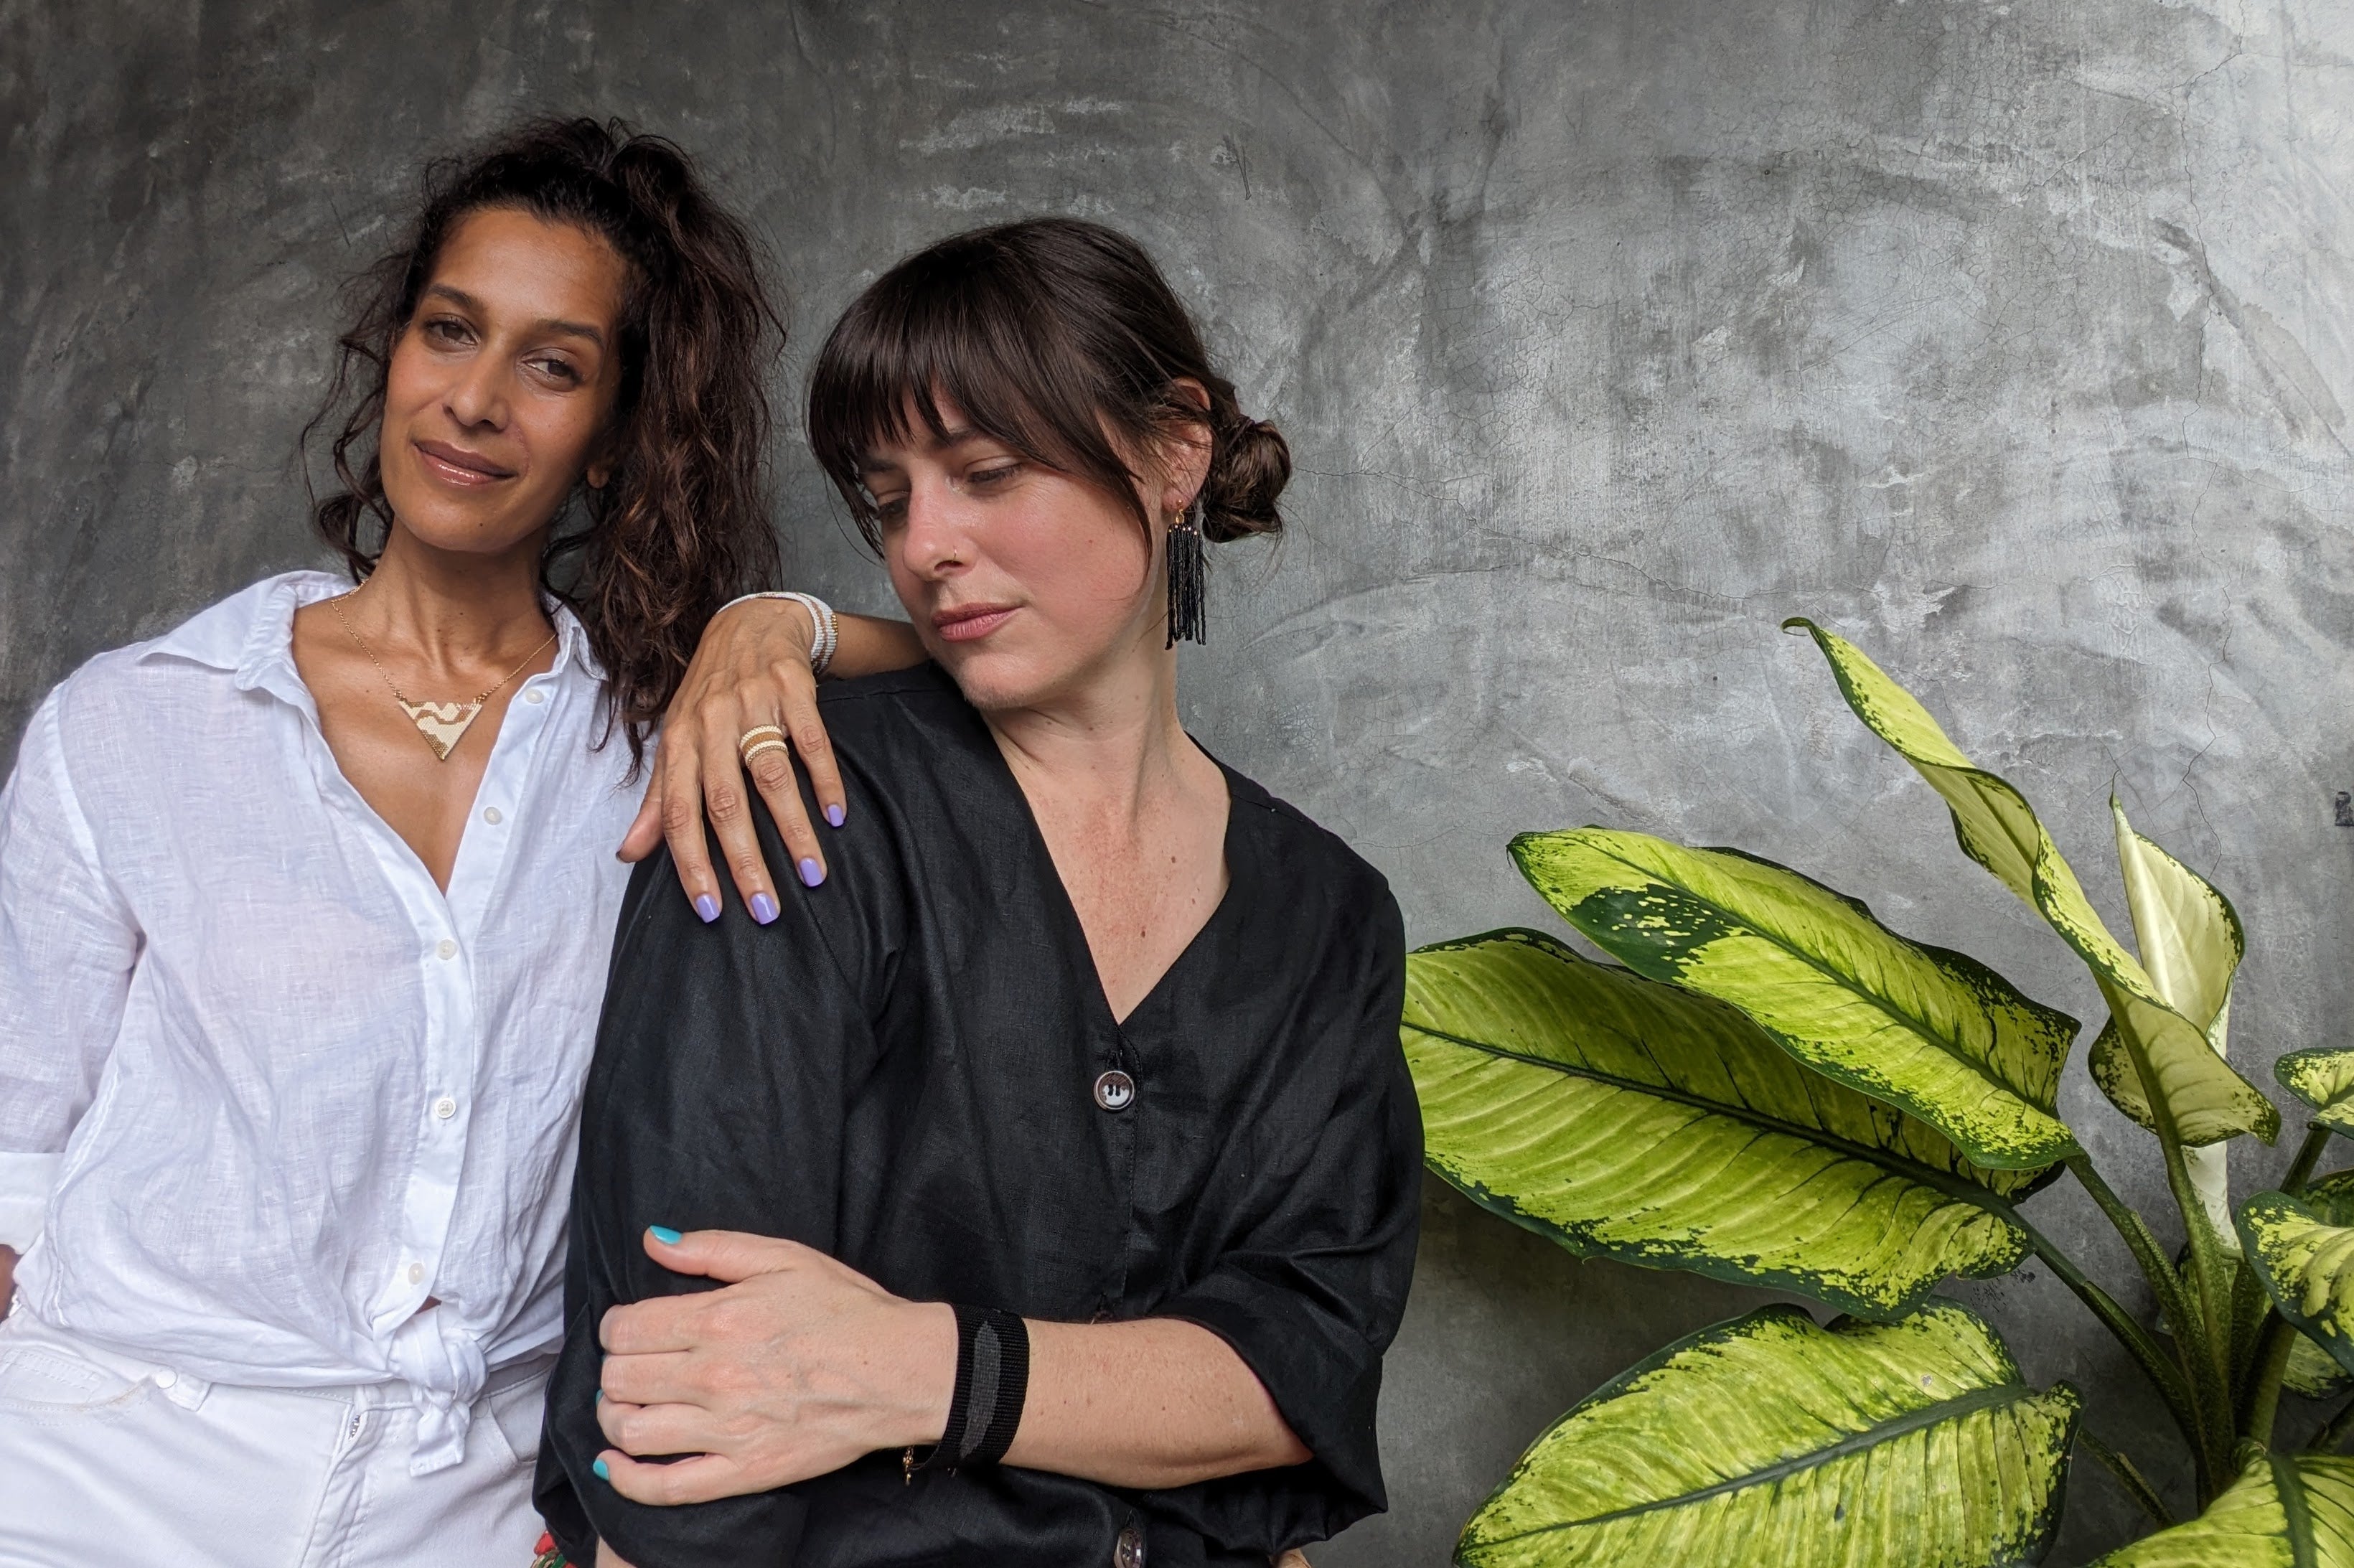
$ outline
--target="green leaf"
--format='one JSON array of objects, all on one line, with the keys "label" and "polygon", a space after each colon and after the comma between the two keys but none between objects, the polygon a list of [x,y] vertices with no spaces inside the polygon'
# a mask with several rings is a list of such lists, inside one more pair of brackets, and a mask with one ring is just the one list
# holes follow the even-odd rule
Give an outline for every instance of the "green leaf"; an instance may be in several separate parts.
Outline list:
[{"label": "green leaf", "polygon": [[2303,1050],[2285,1054],[2275,1060],[2274,1070],[2276,1080],[2316,1112],[2314,1119],[2339,1133],[2354,1138],[2354,1050],[2332,1047]]},{"label": "green leaf", "polygon": [[2120,803],[2113,795],[2111,804],[2124,884],[2142,966],[2160,997],[2174,1010],[2208,1034],[2218,1054],[2224,1054],[2227,1016],[2233,977],[2245,951],[2244,933],[2235,909],[2220,891],[2155,842],[2133,829]]},{"label": "green leaf", "polygon": [[1456,1555],[1465,1568],[1575,1568],[1662,1563],[1685,1568],[1845,1568],[1880,1564],[1945,1568],[2035,1562],[2055,1522],[2080,1398],[2066,1383],[2040,1393],[2027,1386],[1992,1329],[1968,1309],[1942,1300],[1893,1324],[1842,1320],[1824,1330],[1795,1308],[1771,1307],[1673,1344],[1584,1400],[1538,1439],[1461,1534]]},{"label": "green leaf", "polygon": [[2344,1391],[2354,1379],[2324,1350],[2308,1336],[2300,1332],[2293,1344],[2284,1370],[2283,1386],[2305,1398],[2321,1400]]},{"label": "green leaf", "polygon": [[2331,1456],[2272,1454],[2257,1457],[2199,1519],[2153,1534],[2101,1558],[2092,1568],[2354,1568],[2354,1459]]},{"label": "green leaf", "polygon": [[2354,1373],[2354,1171],[2341,1171],[2311,1185],[2300,1198],[2275,1192],[2258,1192],[2240,1207],[2236,1223],[2244,1255],[2283,1317],[2327,1351],[2339,1366]]},{"label": "green leaf", "polygon": [[[2203,1028],[2170,1006],[2141,963],[2115,940],[2092,907],[2079,881],[2021,794],[2007,781],[1973,765],[1918,702],[1853,645],[1799,617],[1783,625],[1808,630],[1829,662],[1843,695],[1861,719],[1910,763],[1947,803],[1959,846],[2045,918],[2091,970],[2118,1027],[2117,1049],[2147,1061],[2180,1142],[2199,1146],[2249,1132],[2270,1143],[2278,1134],[2277,1108],[2211,1049]],[[2113,1067],[2103,1086],[2139,1076]]]},{"label": "green leaf", "polygon": [[[2142,964],[2157,991],[2172,1010],[2200,1029],[2218,1056],[2227,1056],[2229,1004],[2233,977],[2245,950],[2244,934],[2235,910],[2221,892],[2131,825],[2120,802],[2112,795],[2111,805],[2124,885]],[[2234,1245],[2227,1142],[2185,1150],[2186,1172],[2219,1236]],[[2145,1092],[2113,1022],[2094,1044],[2091,1070],[2112,1099],[2144,1126],[2155,1126]]]},{"label": "green leaf", "polygon": [[[2316,1399],[2326,1398],[2345,1389],[2354,1377],[2311,1332],[2301,1330],[2291,1350],[2284,1375],[2284,1386],[2302,1396]],[[2328,1226],[2354,1226],[2354,1172],[2339,1172],[2312,1184],[2301,1197],[2306,1212]],[[2256,1277],[2264,1281],[2265,1275],[2259,1266]]]},{"label": "green leaf", "polygon": [[2076,1139],[2053,1112],[2060,1072],[2078,1026],[2073,1019],[2026,999],[1999,975],[1962,955],[1911,942],[1882,927],[1864,906],[1790,870],[1734,851],[1689,849],[1647,834],[1593,828],[1515,837],[1511,850],[1529,881],[1585,935],[1638,972],[1738,1006],[1805,1065],[1930,1123],[1980,1166],[2038,1170],[2077,1151]]},{"label": "green leaf", "polygon": [[1421,1101],[1428,1164],[1477,1202],[1580,1254],[1791,1289],[1870,1317],[1902,1313],[1950,1272],[1986,1277],[2014,1267],[2029,1244],[2002,1199],[2021,1196],[2048,1175],[1973,1168],[1933,1128],[1802,1068],[1735,1009],[1581,958],[1551,936],[1510,929],[1421,949],[1409,956],[1402,1038]]}]

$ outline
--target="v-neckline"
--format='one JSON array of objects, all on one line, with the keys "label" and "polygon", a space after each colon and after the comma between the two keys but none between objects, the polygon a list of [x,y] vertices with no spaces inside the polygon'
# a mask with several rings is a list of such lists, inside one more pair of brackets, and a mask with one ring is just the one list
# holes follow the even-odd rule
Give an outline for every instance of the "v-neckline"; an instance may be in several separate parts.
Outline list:
[{"label": "v-neckline", "polygon": [[1185,738],[1218,768],[1226,791],[1226,815],[1221,843],[1225,887],[1206,917],[1126,1014],[1115,1014],[1086,930],[1030,801],[985,721],[975,715],[983,740],[1026,825],[1032,849],[1049,885],[1049,895],[1079,957],[1088,980],[1084,988],[1092,1012],[1117,1034],[1158,1001],[1234,903],[1239,877],[1235,852],[1238,802],[1234,772],[1189,735]]}]

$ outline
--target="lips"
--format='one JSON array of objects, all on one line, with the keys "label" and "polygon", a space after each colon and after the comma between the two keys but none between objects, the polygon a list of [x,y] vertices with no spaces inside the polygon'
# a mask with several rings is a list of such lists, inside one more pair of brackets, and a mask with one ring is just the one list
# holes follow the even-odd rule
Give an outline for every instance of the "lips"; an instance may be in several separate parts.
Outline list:
[{"label": "lips", "polygon": [[951,642],[973,641],[985,637],[1006,622],[1015,611],[1016,607],[982,605],[959,607],[936,612],[933,618],[935,628],[943,639]]},{"label": "lips", "polygon": [[469,488],[485,485],[514,477],[514,471],[497,464],[480,454],[438,441],[419,440],[411,443],[421,466],[429,475],[449,484]]}]

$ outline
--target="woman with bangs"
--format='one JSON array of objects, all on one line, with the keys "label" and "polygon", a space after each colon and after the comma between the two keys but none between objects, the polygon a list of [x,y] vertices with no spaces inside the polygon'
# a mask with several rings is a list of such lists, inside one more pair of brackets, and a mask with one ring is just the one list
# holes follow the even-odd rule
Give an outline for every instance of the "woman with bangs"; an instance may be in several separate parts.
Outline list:
[{"label": "woman with bangs", "polygon": [[652,1568],[739,1564],[1265,1563],[1385,1505],[1373,1428],[1382,1356],[1402,1315],[1415,1247],[1421,1129],[1395,1031],[1404,991],[1402,921],[1383,879],[1334,837],[1203,751],[1178,721],[1175,643],[1201,634],[1201,543],[1274,531],[1289,456],[1274,429],[1244,417],[1163,278],[1132,240],[1081,221],[1034,220],[949,238],[885,273],[836,324],[812,376],[810,439],[884,563],[933,663],[828,687],[819,698],[850,810],[829,879],[789,893],[772,926],[695,921],[652,863],[631,883],[584,1107],[566,1298],[569,1332],[552,1383],[537,1499],[572,1559]]}]

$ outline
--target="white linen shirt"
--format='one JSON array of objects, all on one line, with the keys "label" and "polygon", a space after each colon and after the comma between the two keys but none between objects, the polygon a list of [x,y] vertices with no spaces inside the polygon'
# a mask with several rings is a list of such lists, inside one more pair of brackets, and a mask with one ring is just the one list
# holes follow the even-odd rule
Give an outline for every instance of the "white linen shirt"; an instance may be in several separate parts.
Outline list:
[{"label": "white linen shirt", "polygon": [[578,620],[558,609],[556,666],[522,683],[503,720],[444,895],[419,858],[342,777],[290,652],[294,609],[344,590],[336,577],[301,571],[259,582],[153,641],[97,656],[54,690],[34,715],[0,806],[0,1244],[22,1249],[17,1301],[38,1320],[166,1367],[174,1398],[196,1398],[210,1382],[286,1387],[404,1382],[421,1418],[411,1468],[419,1475],[460,1461],[470,1406],[488,1369],[549,1350],[562,1340],[560,1271],[578,1109],[627,871],[613,853],[635,810],[624,737],[599,747],[600,676]]}]

